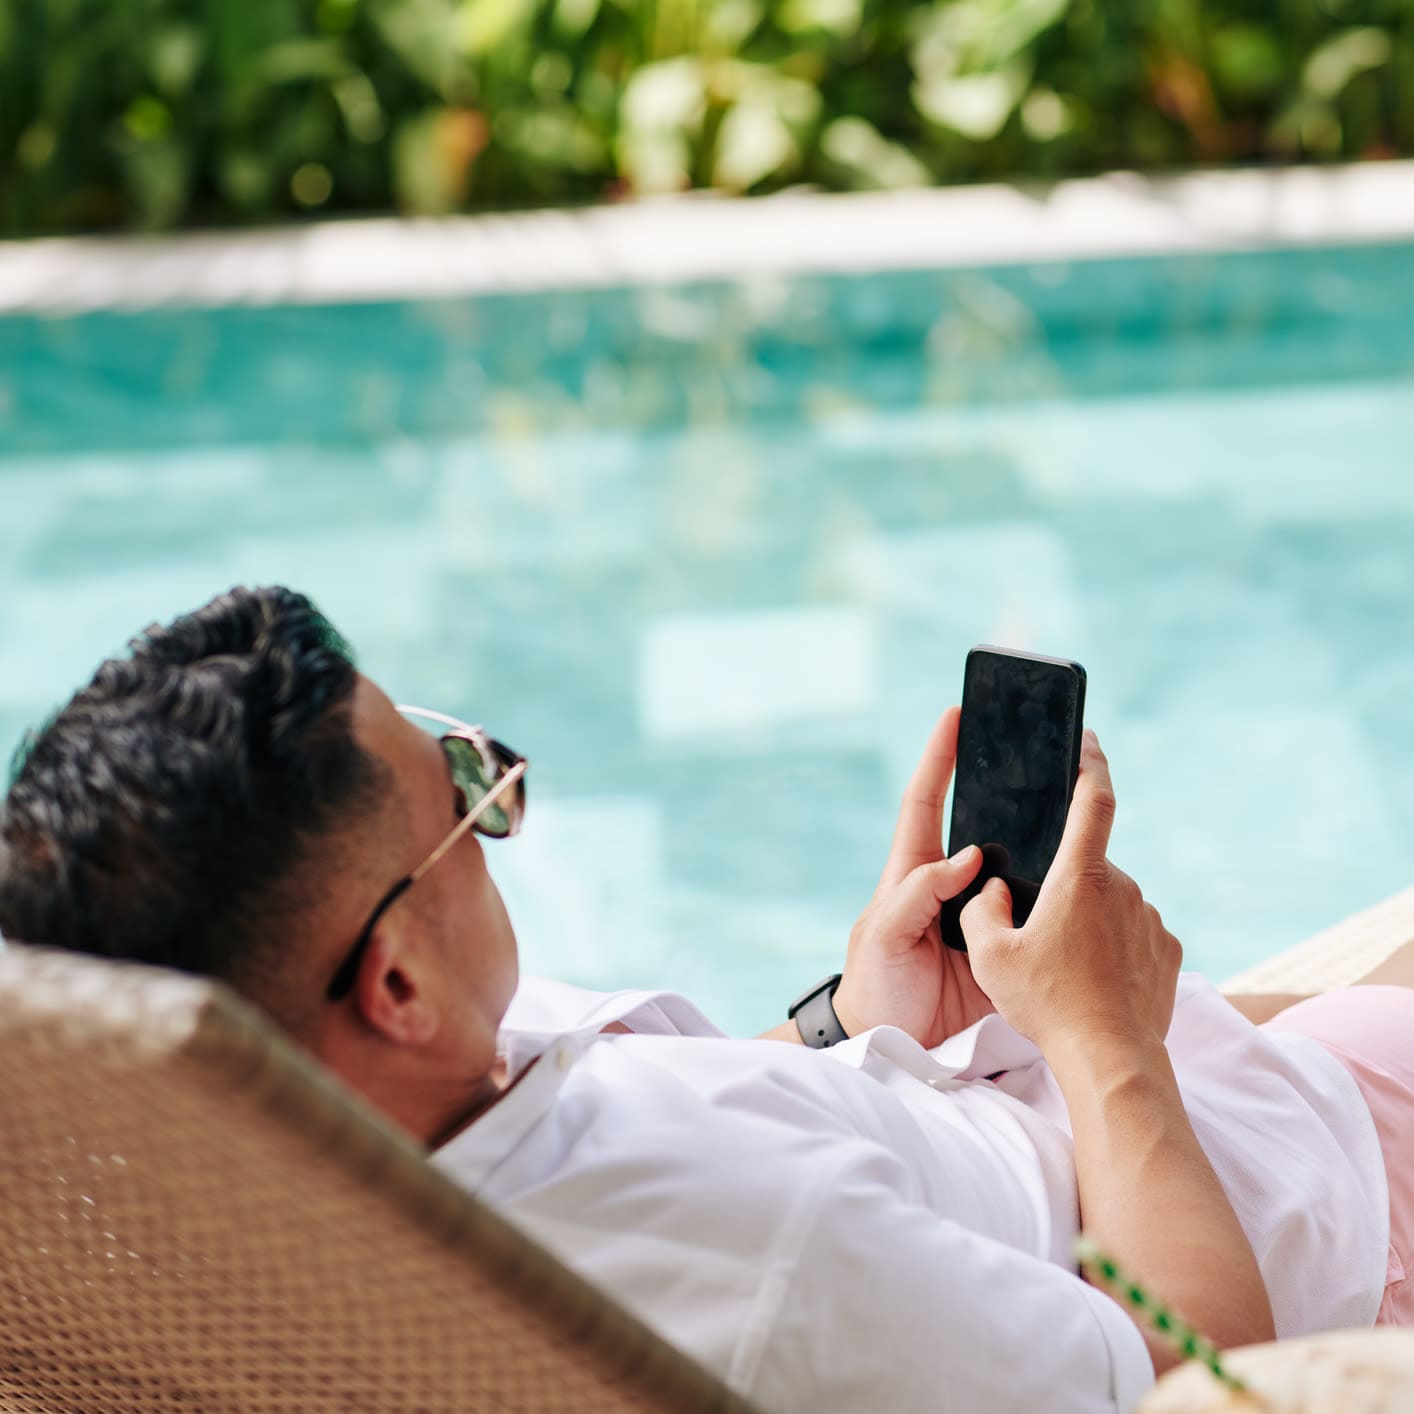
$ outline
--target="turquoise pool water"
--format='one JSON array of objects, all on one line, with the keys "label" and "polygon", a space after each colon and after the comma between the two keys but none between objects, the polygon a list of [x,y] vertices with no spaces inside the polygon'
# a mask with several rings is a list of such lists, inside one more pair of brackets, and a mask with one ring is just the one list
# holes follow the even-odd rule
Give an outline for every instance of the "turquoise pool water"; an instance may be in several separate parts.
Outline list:
[{"label": "turquoise pool water", "polygon": [[795,993],[837,964],[886,853],[897,798],[936,712],[957,697],[966,647],[996,641],[1079,658],[1089,669],[1088,715],[1110,754],[1120,805],[1111,853],[1160,907],[1195,965],[1223,976],[1410,882],[1414,839],[1414,246],[1380,246],[349,307],[252,309],[0,321],[0,736],[7,746],[141,624],[189,608],[233,582],[288,582],[315,595],[394,695],[484,721],[533,759],[527,833],[490,853],[531,967],[594,985],[661,984],[687,989],[732,1030],[770,1025]]}]

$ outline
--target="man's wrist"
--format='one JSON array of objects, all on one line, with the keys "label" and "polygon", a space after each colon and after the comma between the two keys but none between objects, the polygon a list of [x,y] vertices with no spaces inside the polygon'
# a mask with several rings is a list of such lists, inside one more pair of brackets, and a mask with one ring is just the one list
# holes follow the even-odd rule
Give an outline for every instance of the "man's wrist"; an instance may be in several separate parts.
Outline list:
[{"label": "man's wrist", "polygon": [[793,1020],[787,1020],[759,1034],[756,1038],[762,1040],[782,1041],[797,1045],[804,1045],[799,1030]]},{"label": "man's wrist", "polygon": [[1074,1028],[1049,1035],[1036,1042],[1048,1066],[1063,1089],[1067,1083],[1092,1084],[1099,1080],[1113,1084],[1129,1078],[1158,1073],[1172,1077],[1172,1065],[1162,1038],[1151,1030],[1084,1029]]}]

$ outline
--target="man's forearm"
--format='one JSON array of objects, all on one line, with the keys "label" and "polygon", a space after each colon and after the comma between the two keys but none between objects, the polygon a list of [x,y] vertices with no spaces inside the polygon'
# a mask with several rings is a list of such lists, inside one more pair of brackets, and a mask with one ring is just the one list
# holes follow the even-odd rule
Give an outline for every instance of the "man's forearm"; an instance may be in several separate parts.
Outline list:
[{"label": "man's forearm", "polygon": [[[1187,1117],[1167,1052],[1157,1038],[1140,1041],[1085,1037],[1049,1049],[1046,1056],[1064,1095],[1072,1123],[1082,1222],[1086,1233],[1129,1274],[1221,1346],[1241,1345],[1274,1338],[1269,1299],[1253,1251]],[[1158,1370],[1177,1362],[1178,1357],[1149,1339]]]}]

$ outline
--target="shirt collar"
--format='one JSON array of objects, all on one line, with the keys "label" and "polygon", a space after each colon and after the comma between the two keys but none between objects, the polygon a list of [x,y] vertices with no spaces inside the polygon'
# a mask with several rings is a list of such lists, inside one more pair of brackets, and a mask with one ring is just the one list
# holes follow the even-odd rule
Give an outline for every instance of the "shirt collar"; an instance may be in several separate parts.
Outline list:
[{"label": "shirt collar", "polygon": [[462,1131],[430,1155],[432,1164],[454,1171],[459,1184],[476,1192],[489,1180],[498,1166],[513,1154],[526,1137],[552,1107],[563,1084],[581,1055],[600,1037],[598,1027],[590,1027],[555,1037],[532,1063],[523,1063],[512,1087]]},{"label": "shirt collar", "polygon": [[[454,1170],[459,1182],[475,1191],[485,1184],[552,1107],[565,1080],[584,1052],[602,1036],[600,1016],[593,1023],[559,1035],[523,1031],[507,1037],[507,1067],[514,1086],[464,1130],[431,1154],[432,1163]],[[835,1045],[827,1053],[833,1060],[867,1071],[877,1068],[899,1068],[937,1089],[951,1089],[999,1071],[1020,1069],[1041,1059],[1036,1047],[993,1013],[928,1052],[899,1028],[880,1026]]]}]

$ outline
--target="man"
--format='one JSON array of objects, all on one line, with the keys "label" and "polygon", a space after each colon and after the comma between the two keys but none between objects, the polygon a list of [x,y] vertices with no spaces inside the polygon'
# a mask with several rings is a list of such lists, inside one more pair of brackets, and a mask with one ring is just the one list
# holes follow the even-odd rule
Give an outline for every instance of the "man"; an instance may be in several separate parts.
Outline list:
[{"label": "man", "polygon": [[1197,977],[1179,978],[1180,947],[1134,885],[1104,858],[1114,805],[1105,758],[1089,735],[1063,843],[1027,926],[1013,930],[1005,886],[993,882],[963,912],[967,956],[940,947],[937,910],[977,874],[976,852],[943,858],[940,817],[955,753],[957,710],[943,714],[909,787],[879,888],[852,931],[842,977],[763,1039],[727,1039],[681,997],[640,992],[598,996],[518,977],[516,940],[477,838],[514,835],[525,807],[524,761],[474,727],[394,707],[303,596],[241,589],[136,640],[26,746],[0,818],[0,927],[11,937],[207,973],[230,982],[433,1153],[433,1160],[765,1409],[1130,1409],[1174,1354],[1076,1272],[1071,1249],[1081,1220],[1095,1243],[1222,1345],[1407,1316],[1401,1273],[1413,1204],[1395,1156],[1414,1110],[1414,957],[1396,957],[1370,986],[1315,1000],[1248,998],[1242,1014]]}]

